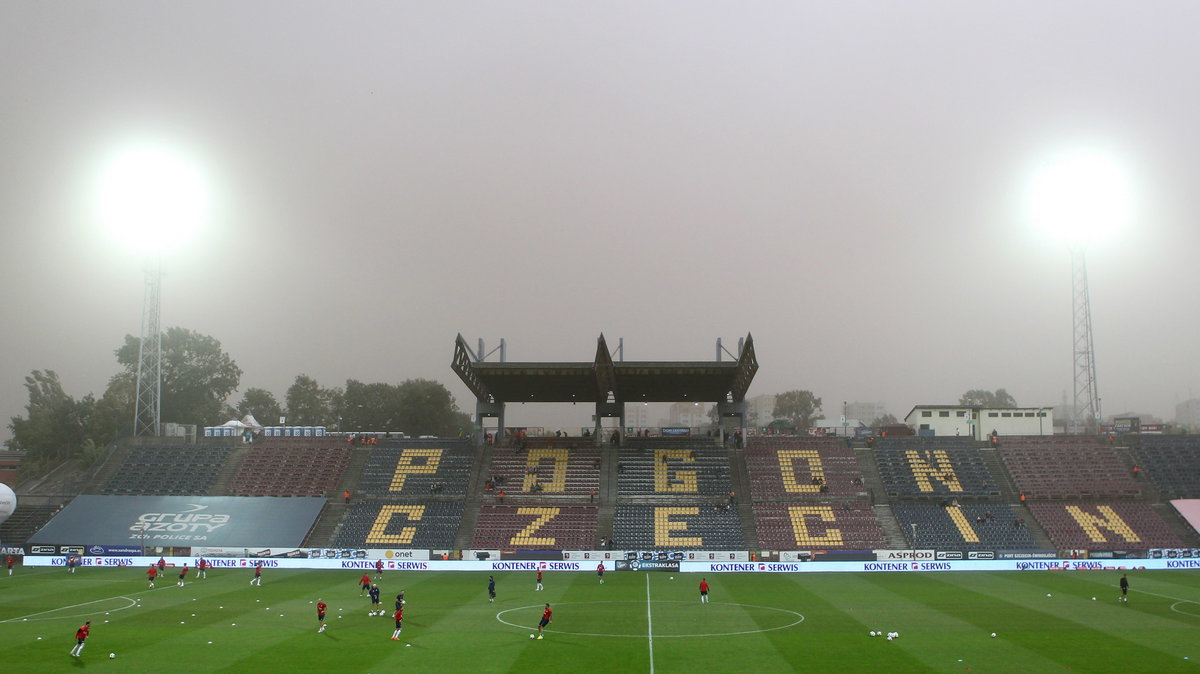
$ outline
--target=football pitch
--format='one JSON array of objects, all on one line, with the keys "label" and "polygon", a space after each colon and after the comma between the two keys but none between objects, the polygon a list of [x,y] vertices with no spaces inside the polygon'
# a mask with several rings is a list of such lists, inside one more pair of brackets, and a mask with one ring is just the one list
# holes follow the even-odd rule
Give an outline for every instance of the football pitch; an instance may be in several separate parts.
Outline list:
[{"label": "football pitch", "polygon": [[[1200,672],[1200,575],[1189,571],[1130,571],[1130,602],[1117,602],[1119,571],[1012,572],[728,574],[709,575],[710,604],[699,603],[699,575],[650,572],[609,572],[602,586],[591,572],[546,572],[543,591],[536,591],[533,572],[497,572],[497,602],[487,603],[487,573],[388,571],[379,582],[384,616],[369,616],[370,603],[357,586],[362,571],[265,570],[262,587],[250,586],[250,571],[221,569],[177,587],[177,573],[169,567],[149,590],[143,569],[80,568],[74,575],[57,568],[18,568],[13,576],[0,576],[0,658],[5,672],[103,671],[116,672],[219,672],[268,671],[379,672],[406,669],[419,672],[777,672],[800,671],[958,672]],[[402,588],[407,595],[402,640],[391,641],[393,600]],[[93,629],[81,659],[70,656],[75,629],[89,619]],[[544,640],[529,639],[549,602],[554,612]],[[319,634],[314,605],[319,597],[328,604],[327,630]],[[900,633],[897,639],[869,636],[870,631]]]}]

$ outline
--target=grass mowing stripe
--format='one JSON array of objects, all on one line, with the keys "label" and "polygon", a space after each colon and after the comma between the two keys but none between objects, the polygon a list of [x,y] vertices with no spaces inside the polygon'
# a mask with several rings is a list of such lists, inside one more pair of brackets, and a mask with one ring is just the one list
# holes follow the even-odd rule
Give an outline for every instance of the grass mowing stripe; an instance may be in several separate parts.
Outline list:
[{"label": "grass mowing stripe", "polygon": [[[1200,642],[1193,637],[1200,618],[1170,612],[1175,599],[1200,598],[1200,574],[1184,571],[1130,572],[1132,598],[1128,605],[1115,604],[1115,574],[1075,572],[825,574],[722,574],[710,577],[712,604],[698,603],[699,575],[611,573],[601,587],[592,572],[546,574],[546,591],[533,592],[531,572],[497,572],[497,604],[486,603],[487,573],[388,572],[380,584],[387,614],[397,590],[406,588],[408,601],[403,642],[390,642],[391,619],[368,616],[369,601],[358,594],[359,571],[266,571],[262,588],[248,586],[250,573],[217,569],[203,580],[144,593],[138,608],[92,615],[94,629],[81,664],[94,672],[159,672],[166,661],[194,671],[244,671],[252,667],[273,671],[351,671],[526,672],[649,671],[646,640],[652,634],[654,674],[685,672],[864,671],[1065,671],[1066,664],[1087,671],[1180,671],[1186,655],[1200,660]],[[0,591],[0,621],[71,605],[146,592],[142,570],[85,569],[86,573],[26,574]],[[22,663],[18,671],[56,671],[74,664],[67,652],[80,617],[42,622],[0,622],[0,662]],[[555,607],[555,622],[543,642],[528,639],[546,601]],[[330,630],[318,635],[313,602],[320,595],[330,604]],[[767,633],[786,609],[805,614],[799,625]],[[869,629],[900,631],[899,641],[867,637]],[[511,611],[513,627],[496,620],[500,611]]]},{"label": "grass mowing stripe", "polygon": [[646,602],[647,620],[647,638],[649,649],[649,670],[651,674],[654,674],[654,650],[653,633],[652,610],[650,587],[650,575],[645,573]]}]

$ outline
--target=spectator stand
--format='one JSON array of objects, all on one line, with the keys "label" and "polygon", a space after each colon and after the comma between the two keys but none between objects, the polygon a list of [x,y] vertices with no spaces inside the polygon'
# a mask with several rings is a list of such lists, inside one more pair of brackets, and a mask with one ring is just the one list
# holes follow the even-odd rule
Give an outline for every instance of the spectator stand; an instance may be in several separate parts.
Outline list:
[{"label": "spectator stand", "polygon": [[1107,440],[1090,436],[1044,437],[1003,437],[999,446],[1000,456],[1013,479],[1014,485],[1028,499],[1096,499],[1135,498],[1141,496],[1141,489],[1132,476],[1128,467]]},{"label": "spectator stand", "polygon": [[1134,459],[1139,470],[1135,479],[1143,476],[1151,482],[1166,499],[1200,498],[1200,436],[1165,436],[1143,435],[1136,438],[1132,448]]},{"label": "spectator stand", "polygon": [[590,549],[595,547],[598,513],[598,508],[591,506],[535,505],[495,505],[483,505],[479,511],[471,543],[473,549],[553,550]]},{"label": "spectator stand", "polygon": [[744,550],[746,546],[742,532],[742,523],[737,509],[718,504],[690,502],[667,506],[626,503],[617,505],[614,515],[614,538],[616,547],[634,550]]},{"label": "spectator stand", "polygon": [[418,548],[441,549],[452,547],[462,519],[464,506],[462,500],[413,503],[409,502],[365,501],[352,503],[333,539],[333,546],[341,548],[359,548],[363,547],[384,548]]},{"label": "spectator stand", "polygon": [[209,495],[209,491],[222,467],[234,450],[230,447],[197,445],[193,446],[141,446],[133,448],[99,493],[109,495]]},{"label": "spectator stand", "polygon": [[233,496],[288,496],[329,497],[334,496],[351,457],[352,449],[335,440],[323,438],[268,438],[249,450],[235,472],[229,491]]},{"label": "spectator stand", "polygon": [[990,504],[944,505],[924,503],[896,503],[891,506],[910,547],[926,549],[975,550],[1034,549],[1038,547],[1023,519],[1019,508],[1004,504]]},{"label": "spectator stand", "polygon": [[767,549],[824,549],[865,550],[885,547],[885,538],[875,513],[866,496],[864,481],[856,455],[843,439],[807,437],[760,436],[749,438],[746,444],[745,457],[753,505],[754,524],[760,547]]},{"label": "spectator stand", "polygon": [[993,499],[1000,496],[998,481],[991,473],[976,443],[968,438],[950,437],[883,438],[875,443],[874,456],[885,490],[889,497],[904,499],[930,499],[940,501],[950,497],[962,499]]},{"label": "spectator stand", "polygon": [[1109,501],[1105,502],[1029,502],[1028,507],[1058,549],[1120,550],[1137,550],[1153,548],[1174,548],[1183,547],[1182,541],[1148,503],[1136,501]]}]

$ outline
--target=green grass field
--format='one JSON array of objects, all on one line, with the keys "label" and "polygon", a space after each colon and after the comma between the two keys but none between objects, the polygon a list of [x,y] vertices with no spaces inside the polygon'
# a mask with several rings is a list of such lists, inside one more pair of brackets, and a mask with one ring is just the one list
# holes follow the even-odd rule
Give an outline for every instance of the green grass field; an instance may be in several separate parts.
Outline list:
[{"label": "green grass field", "polygon": [[[4,672],[103,671],[272,671],[377,672],[405,669],[420,672],[778,672],[795,671],[964,672],[1200,672],[1200,575],[1186,571],[1133,571],[1130,603],[1116,602],[1118,572],[953,572],[914,574],[730,574],[707,576],[712,587],[711,604],[699,604],[696,574],[609,573],[602,587],[593,573],[546,573],[545,591],[536,592],[531,572],[497,573],[497,603],[486,602],[486,573],[389,572],[380,583],[387,617],[368,617],[369,602],[355,585],[362,572],[266,570],[263,587],[251,587],[249,571],[217,570],[178,589],[171,569],[150,591],[141,569],[81,569],[71,576],[62,568],[18,568],[14,576],[0,576],[0,659]],[[390,641],[392,598],[403,587],[407,592],[405,629],[401,642]],[[94,622],[82,659],[69,656],[75,630],[86,618]],[[545,602],[553,604],[555,619],[543,641],[530,640]],[[328,631],[318,634],[314,602],[320,596],[329,604]],[[868,637],[869,630],[900,632],[898,641]]]}]

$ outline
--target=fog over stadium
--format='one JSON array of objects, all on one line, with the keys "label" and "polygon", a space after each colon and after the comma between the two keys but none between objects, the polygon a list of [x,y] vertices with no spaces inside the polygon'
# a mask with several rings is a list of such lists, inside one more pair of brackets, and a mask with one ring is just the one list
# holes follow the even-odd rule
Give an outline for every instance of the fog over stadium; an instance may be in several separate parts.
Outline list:
[{"label": "fog over stadium", "polygon": [[[298,373],[323,384],[438,379],[472,412],[471,395],[449,368],[456,333],[495,346],[506,337],[509,361],[591,361],[598,335],[624,340],[625,360],[711,360],[718,336],[730,347],[751,332],[761,366],[748,395],[811,389],[835,418],[843,401],[881,401],[901,419],[914,404],[953,403],[966,390],[1006,388],[1021,405],[1058,405],[1072,389],[1071,275],[1067,248],[1030,224],[1022,206],[1030,176],[1042,158],[1064,146],[1100,147],[1120,158],[1136,195],[1128,227],[1087,249],[1098,383],[1105,416],[1132,411],[1173,420],[1175,404],[1198,393],[1196,270],[1200,225],[1200,50],[1194,37],[1200,6],[1192,2],[842,2],[357,2],[51,3],[11,0],[0,4],[0,270],[6,300],[0,343],[0,440],[28,400],[22,379],[34,369],[55,369],[71,395],[103,394],[125,334],[139,334],[143,286],[142,260],[99,225],[93,198],[101,159],[122,143],[153,139],[190,156],[209,176],[213,201],[205,222],[185,247],[166,257],[161,322],[214,336],[242,369],[241,388],[264,387],[281,400]],[[508,424],[584,425],[593,408],[512,405]]]}]

